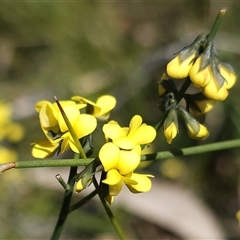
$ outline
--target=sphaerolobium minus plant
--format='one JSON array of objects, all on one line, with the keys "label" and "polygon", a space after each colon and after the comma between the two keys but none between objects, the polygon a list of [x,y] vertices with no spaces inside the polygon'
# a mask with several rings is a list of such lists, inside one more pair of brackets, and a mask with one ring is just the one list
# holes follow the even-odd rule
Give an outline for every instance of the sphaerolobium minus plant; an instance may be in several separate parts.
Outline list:
[{"label": "sphaerolobium minus plant", "polygon": [[[154,160],[178,156],[172,152],[165,151],[146,155],[142,154],[146,147],[154,141],[158,131],[162,126],[166,142],[170,145],[179,132],[178,115],[182,115],[189,137],[197,140],[206,139],[209,135],[209,131],[204,125],[196,120],[196,116],[209,112],[217,101],[223,101],[228,97],[229,89],[233,87],[237,78],[235,73],[230,65],[222,62],[219,57],[213,43],[213,39],[220,21],[226,11],[221,10],[208,36],[201,33],[190,45],[183,48],[166,66],[165,71],[158,83],[158,93],[161,99],[159,108],[164,112],[158,123],[154,127],[144,123],[142,117],[136,114],[131,119],[128,126],[123,127],[115,120],[108,120],[111,112],[116,105],[116,98],[110,95],[103,95],[94,102],[80,96],[75,96],[68,100],[51,102],[44,100],[36,103],[35,108],[39,115],[40,124],[43,134],[43,139],[32,142],[32,155],[40,160],[34,161],[23,161],[0,164],[0,173],[12,168],[67,166],[71,166],[67,184],[58,173],[56,177],[64,188],[65,192],[60,214],[51,238],[55,240],[59,238],[65,221],[69,213],[80,207],[92,198],[98,194],[108,216],[120,239],[125,239],[124,235],[112,213],[107,203],[112,204],[125,185],[133,193],[139,193],[148,192],[152,186],[151,178],[153,178],[152,174],[137,173],[141,160]],[[189,148],[178,151],[183,155],[195,154],[220,149],[224,146],[227,148],[240,146],[239,140],[220,145],[207,146],[200,148]],[[105,140],[95,157],[90,158],[94,151],[93,138],[99,120],[106,121],[101,130]],[[94,185],[95,190],[71,206],[71,199],[73,192],[81,192],[91,184]],[[48,159],[57,155],[61,155],[69,150],[74,153],[74,159]],[[188,93],[187,90],[190,85],[195,89],[195,93]],[[186,106],[182,107],[179,103],[181,99],[185,100]],[[176,87],[175,82],[182,83],[180,88]],[[78,166],[86,167],[78,173]],[[99,180],[98,182],[96,176],[100,172]]]}]

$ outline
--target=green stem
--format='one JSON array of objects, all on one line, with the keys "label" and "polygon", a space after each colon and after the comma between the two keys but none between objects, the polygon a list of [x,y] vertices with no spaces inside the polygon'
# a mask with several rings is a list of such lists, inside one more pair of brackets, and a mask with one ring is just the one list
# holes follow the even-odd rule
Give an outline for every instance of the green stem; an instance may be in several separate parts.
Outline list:
[{"label": "green stem", "polygon": [[[75,183],[74,178],[77,173],[77,166],[75,166],[70,168],[69,176],[68,181],[68,186],[69,186],[65,191],[64,197],[58,220],[56,224],[55,228],[51,237],[51,240],[55,240],[59,239],[60,236],[63,229],[64,224],[67,218],[69,212],[69,208],[73,192],[74,186]],[[75,160],[79,158],[79,154],[77,152],[74,156]]]},{"label": "green stem", "polygon": [[[142,157],[142,161],[153,160],[157,160],[169,158],[177,156],[185,156],[189,155],[200,154],[210,152],[227,149],[235,148],[239,148],[240,146],[240,139],[234,139],[236,140],[232,140],[221,142],[207,144],[193,147],[178,149],[174,149],[170,151],[163,151],[151,154],[144,155],[140,156]],[[68,161],[67,164],[61,164],[61,165],[53,163],[58,160],[43,160],[43,162],[39,161],[40,160],[34,161],[26,161],[14,162],[2,164],[0,164],[0,173],[1,173],[7,170],[15,168],[24,168],[47,167],[51,167],[76,166],[80,166],[80,164],[76,164],[75,160],[73,158],[72,160],[66,159],[61,162]],[[78,161],[84,162],[84,166],[88,165],[88,164],[94,160],[95,159],[79,159]],[[50,161],[50,164],[47,162]],[[82,163],[81,166],[83,166]]]},{"label": "green stem", "polygon": [[215,20],[211,30],[207,37],[207,42],[209,42],[213,40],[218,30],[220,24],[226,12],[226,9],[221,9],[223,10],[220,10]]},{"label": "green stem", "polygon": [[105,211],[107,214],[111,222],[111,223],[119,237],[119,239],[123,240],[127,239],[126,238],[117,220],[114,216],[106,202],[102,195],[97,182],[94,176],[93,179],[93,183],[97,191],[99,197],[105,210]]},{"label": "green stem", "polygon": [[86,158],[86,156],[81,144],[71,124],[69,120],[60,103],[57,99],[58,98],[54,97],[62,116],[65,122],[72,137],[77,149],[79,150],[80,155],[82,158]]},{"label": "green stem", "polygon": [[15,168],[29,168],[48,167],[60,167],[73,166],[86,166],[91,162],[95,159],[94,158],[90,158],[88,159],[70,159],[46,160],[40,159],[42,160],[23,161],[19,161],[15,163]]},{"label": "green stem", "polygon": [[84,205],[85,204],[94,197],[97,193],[97,191],[95,190],[88,195],[71,206],[70,205],[69,212],[69,213]]},{"label": "green stem", "polygon": [[187,77],[180,89],[177,95],[176,100],[177,104],[180,102],[184,95],[184,94],[187,90],[191,83],[191,81],[189,77]]},{"label": "green stem", "polygon": [[192,147],[179,149],[173,149],[170,151],[165,151],[159,152],[152,154],[142,155],[141,157],[141,161],[156,160],[165,159],[174,157],[179,156],[184,156],[200,154],[221,150],[233,148],[239,148],[240,146],[240,139],[235,139],[237,140],[233,140],[222,142],[212,143],[199,146]]}]

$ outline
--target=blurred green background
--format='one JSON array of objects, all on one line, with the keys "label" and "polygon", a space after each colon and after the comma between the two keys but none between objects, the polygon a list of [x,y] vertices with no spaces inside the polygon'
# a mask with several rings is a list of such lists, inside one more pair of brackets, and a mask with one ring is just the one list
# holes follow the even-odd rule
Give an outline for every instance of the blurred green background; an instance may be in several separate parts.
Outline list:
[{"label": "blurred green background", "polygon": [[[36,102],[43,99],[53,101],[53,95],[62,100],[67,99],[74,95],[84,96],[94,101],[102,94],[112,94],[117,98],[118,104],[111,117],[126,126],[133,114],[141,114],[145,122],[154,125],[162,115],[158,108],[157,82],[161,76],[165,65],[172,55],[193,41],[199,33],[208,33],[219,10],[227,7],[227,12],[214,41],[221,60],[230,63],[239,75],[240,50],[239,46],[240,38],[239,21],[240,3],[236,1],[221,2],[211,1],[145,1],[139,2],[133,1],[53,2],[49,1],[13,2],[0,2],[0,99],[11,103],[13,107],[13,120],[23,123],[25,130],[25,138],[19,143],[11,146],[18,152],[19,160],[32,160],[30,143],[43,137],[34,108]],[[147,166],[146,172],[155,174],[155,180],[188,189],[207,207],[229,239],[240,238],[240,229],[234,214],[239,210],[240,192],[238,150],[226,150],[179,159],[158,161]],[[0,178],[0,239],[48,239],[57,219],[64,191],[53,176],[64,169],[42,170],[14,170],[4,173]],[[239,95],[240,87],[238,82],[230,92],[227,101],[217,103],[213,111],[206,115],[206,124],[210,131],[210,138],[202,142],[191,141],[186,135],[184,128],[180,123],[180,133],[170,146],[166,142],[160,129],[154,147],[156,151],[165,150],[175,147],[187,147],[199,144],[229,140],[239,137],[240,101]],[[114,239],[114,233],[101,206],[96,200],[69,216],[62,238],[69,239]],[[131,239],[173,239],[184,238],[170,223],[158,224],[153,220],[145,219],[119,205],[113,209]],[[101,144],[102,138],[99,126],[98,137],[93,141],[96,145],[95,156]],[[75,194],[74,199],[76,201],[82,196]],[[181,222],[185,220],[182,216],[177,216]],[[164,208],[169,209],[167,204]]]}]

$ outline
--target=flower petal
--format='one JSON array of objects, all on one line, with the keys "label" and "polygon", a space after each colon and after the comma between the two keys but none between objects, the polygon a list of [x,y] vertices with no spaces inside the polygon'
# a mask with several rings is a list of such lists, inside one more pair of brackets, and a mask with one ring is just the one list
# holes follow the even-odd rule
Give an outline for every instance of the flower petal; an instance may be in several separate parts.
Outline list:
[{"label": "flower petal", "polygon": [[45,102],[47,103],[43,104],[40,110],[39,115],[40,123],[42,127],[46,128],[50,128],[56,126],[58,124],[57,117],[57,112],[53,106],[50,102]]},{"label": "flower petal", "polygon": [[[76,105],[75,103],[75,105],[71,105],[63,106],[62,107],[68,119],[72,126],[74,126],[75,125],[77,121],[80,116],[80,112]],[[65,132],[68,131],[68,128],[62,115],[60,111],[58,111],[58,121],[61,132]]]},{"label": "flower petal", "polygon": [[208,85],[203,88],[202,93],[204,95],[208,98],[219,101],[223,101],[227,98],[228,94],[228,92],[224,85],[220,89],[218,85],[218,84],[215,79],[212,79],[209,83]]},{"label": "flower petal", "polygon": [[129,124],[129,130],[128,137],[129,137],[133,134],[134,134],[135,131],[141,126],[142,122],[142,117],[140,115],[136,115],[134,116],[133,116]]},{"label": "flower petal", "polygon": [[174,122],[173,122],[165,129],[164,130],[164,135],[168,144],[171,144],[172,140],[175,138],[178,132],[177,126],[176,126]]},{"label": "flower petal", "polygon": [[118,195],[122,189],[123,184],[122,179],[122,177],[116,169],[112,169],[107,172],[107,174],[106,179],[102,181],[104,183],[109,185],[109,195],[114,196]]},{"label": "flower petal", "polygon": [[105,198],[106,201],[110,204],[112,204],[114,200],[114,197],[108,194]]},{"label": "flower petal", "polygon": [[156,135],[156,130],[151,126],[145,125],[143,125],[139,127],[130,138],[135,144],[146,144],[151,142],[155,139]]},{"label": "flower petal", "polygon": [[151,179],[150,181],[149,177],[154,177],[153,175],[143,174],[141,174],[133,173],[130,179],[131,179],[137,182],[137,184],[131,185],[127,185],[127,186],[132,193],[137,193],[146,192],[150,190],[152,186]]},{"label": "flower petal", "polygon": [[110,142],[103,145],[99,152],[99,158],[106,172],[117,167],[118,164],[120,151],[118,147],[114,144]]},{"label": "flower petal", "polygon": [[125,136],[125,131],[120,127],[118,123],[114,121],[111,121],[109,122],[103,126],[103,131],[106,137],[112,139],[112,140]]},{"label": "flower petal", "polygon": [[73,126],[73,128],[78,138],[81,138],[90,134],[96,129],[97,125],[97,121],[95,117],[91,115],[87,114],[81,114]]},{"label": "flower petal", "polygon": [[138,150],[140,146],[138,145],[135,147],[137,148],[130,151],[121,150],[120,152],[118,165],[117,166],[118,171],[119,169],[120,174],[124,175],[135,170],[139,164],[141,159],[140,160],[140,155]]},{"label": "flower petal", "polygon": [[130,139],[129,138],[124,136],[124,137],[117,138],[116,140],[112,140],[114,141],[112,142],[120,148],[125,150],[129,150],[133,149],[136,144]]},{"label": "flower petal", "polygon": [[190,69],[191,69],[192,65],[192,61],[195,56],[195,54],[193,54],[185,60],[181,61],[180,56],[180,54],[178,54],[175,58],[168,63],[167,66],[166,70],[169,77],[176,79],[183,79],[187,77]]},{"label": "flower petal", "polygon": [[56,152],[59,146],[58,142],[57,144],[53,144],[47,140],[43,141],[39,141],[35,143],[34,144],[32,151],[32,153],[33,157],[38,158],[45,158],[52,157]]},{"label": "flower petal", "polygon": [[105,117],[109,116],[109,112],[114,108],[116,104],[116,100],[113,96],[109,95],[103,95],[97,99],[96,104],[101,110],[100,112],[96,112],[94,108],[94,114],[96,117],[100,118],[99,117],[103,118],[104,117],[106,119]]}]

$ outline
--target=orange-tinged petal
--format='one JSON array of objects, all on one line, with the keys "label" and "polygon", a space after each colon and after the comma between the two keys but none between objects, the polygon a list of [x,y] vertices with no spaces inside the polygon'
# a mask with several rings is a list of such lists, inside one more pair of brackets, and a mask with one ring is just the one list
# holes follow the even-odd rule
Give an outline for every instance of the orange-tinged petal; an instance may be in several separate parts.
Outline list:
[{"label": "orange-tinged petal", "polygon": [[103,166],[105,171],[107,172],[108,170],[116,168],[118,164],[119,158],[120,150],[116,145],[111,142],[110,142],[103,145],[99,152],[99,158]]}]

